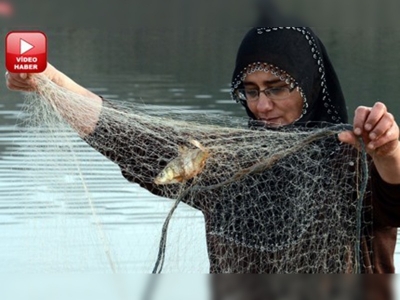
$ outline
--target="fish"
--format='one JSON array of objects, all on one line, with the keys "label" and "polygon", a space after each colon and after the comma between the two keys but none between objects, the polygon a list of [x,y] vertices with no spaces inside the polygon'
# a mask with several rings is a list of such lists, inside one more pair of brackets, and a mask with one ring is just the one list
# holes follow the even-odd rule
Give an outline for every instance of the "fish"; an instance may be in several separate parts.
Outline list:
[{"label": "fish", "polygon": [[178,151],[179,155],[168,163],[164,169],[158,174],[154,180],[154,183],[158,185],[164,185],[185,182],[193,178],[203,171],[207,160],[210,155],[208,150],[197,140],[190,140],[189,142],[197,148],[195,149],[191,149],[185,146],[179,146]]}]

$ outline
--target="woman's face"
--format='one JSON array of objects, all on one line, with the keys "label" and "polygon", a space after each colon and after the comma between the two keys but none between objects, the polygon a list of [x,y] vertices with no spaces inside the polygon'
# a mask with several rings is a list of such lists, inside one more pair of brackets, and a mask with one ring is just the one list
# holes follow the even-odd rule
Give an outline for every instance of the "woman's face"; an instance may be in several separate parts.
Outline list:
[{"label": "woman's face", "polygon": [[[297,120],[301,116],[303,108],[303,99],[297,89],[294,89],[287,98],[277,100],[273,100],[267,97],[264,93],[260,93],[259,97],[257,101],[247,101],[247,106],[257,119],[264,121],[269,126],[277,127],[290,124]],[[243,83],[246,90],[251,89],[256,89],[261,91],[270,88],[286,86],[286,83],[271,73],[262,71],[257,71],[247,75]]]}]

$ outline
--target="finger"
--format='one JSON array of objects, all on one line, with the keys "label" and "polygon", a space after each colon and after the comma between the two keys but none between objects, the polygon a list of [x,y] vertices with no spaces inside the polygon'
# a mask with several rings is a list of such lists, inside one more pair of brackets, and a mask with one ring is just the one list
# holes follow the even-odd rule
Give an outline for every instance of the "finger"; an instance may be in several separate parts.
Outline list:
[{"label": "finger", "polygon": [[22,82],[11,79],[9,80],[7,80],[7,86],[10,85],[14,87],[19,89],[23,89],[32,88],[32,83],[28,82]]},{"label": "finger", "polygon": [[32,76],[30,74],[24,73],[8,73],[7,76],[8,79],[11,80],[16,81],[21,83],[25,83],[31,80]]},{"label": "finger", "polygon": [[338,136],[339,140],[344,143],[352,145],[354,147],[359,150],[360,148],[359,142],[357,136],[351,131],[345,131],[338,134]]},{"label": "finger", "polygon": [[394,153],[399,146],[399,141],[397,140],[393,140],[389,142],[384,144],[384,145],[377,148],[375,152],[377,156],[385,156],[392,155],[392,153]]},{"label": "finger", "polygon": [[20,88],[27,89],[34,88],[36,84],[36,82],[34,78],[28,75],[26,79],[24,80],[21,79],[20,76],[14,73],[8,73],[6,81],[8,82],[12,85]]},{"label": "finger", "polygon": [[395,122],[392,127],[388,129],[385,133],[378,138],[368,144],[367,147],[372,150],[378,150],[382,153],[388,153],[395,149],[397,146],[398,141],[399,137],[399,128],[398,126]]},{"label": "finger", "polygon": [[28,86],[22,86],[24,87],[14,85],[14,84],[8,81],[7,84],[7,88],[11,90],[25,91],[30,92],[36,90],[32,87]]},{"label": "finger", "polygon": [[388,130],[392,128],[395,122],[394,117],[391,113],[385,113],[381,118],[379,121],[370,132],[369,137],[371,141],[375,140],[379,138],[387,132],[388,132]]},{"label": "finger", "polygon": [[353,122],[354,133],[357,135],[361,135],[364,131],[365,130],[364,125],[370,113],[371,109],[371,108],[363,106],[360,106],[356,109]]},{"label": "finger", "polygon": [[364,127],[365,130],[370,131],[377,125],[382,117],[387,113],[387,109],[385,105],[382,103],[380,102],[376,102],[378,103],[375,103],[370,112],[365,122]]}]

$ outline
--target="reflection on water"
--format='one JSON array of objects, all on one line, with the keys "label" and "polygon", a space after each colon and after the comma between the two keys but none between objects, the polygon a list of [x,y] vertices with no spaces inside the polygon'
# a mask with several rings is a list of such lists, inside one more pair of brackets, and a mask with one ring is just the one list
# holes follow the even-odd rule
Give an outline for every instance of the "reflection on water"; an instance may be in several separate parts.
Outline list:
[{"label": "reflection on water", "polygon": [[[31,145],[39,146],[46,140],[32,137],[15,125],[21,113],[22,94],[5,91],[4,84],[0,81],[0,229],[0,269],[5,273],[91,272],[110,273],[113,267],[119,272],[149,272],[156,257],[160,229],[172,202],[155,196],[123,179],[117,167],[75,137],[71,138],[77,154],[85,163],[80,166],[84,179],[69,169],[77,170],[76,166],[62,166],[63,156],[32,152]],[[169,32],[151,31],[114,34],[96,31],[46,30],[50,41],[50,59],[54,64],[87,87],[109,99],[149,104],[148,110],[154,112],[183,112],[188,115],[208,114],[206,115],[242,116],[245,112],[229,98],[229,84],[236,48],[245,30],[186,30]],[[340,32],[326,29],[320,31],[335,64],[351,111],[357,105],[387,99],[395,115],[400,111],[397,99],[400,91],[396,82],[400,71],[392,62],[400,59],[396,45],[400,45],[400,38],[368,32]],[[169,241],[165,271],[207,272],[208,267],[204,237],[204,226],[201,214],[182,204],[173,219]],[[396,252],[396,266],[400,268],[400,255]],[[58,164],[59,168],[48,169],[51,164]],[[46,168],[46,178],[39,168]],[[178,220],[186,220],[184,227]],[[188,227],[187,219],[193,220]],[[109,251],[111,256],[111,262],[107,255]]]},{"label": "reflection on water", "polygon": [[[0,266],[3,272],[18,273],[45,273],[49,272],[64,273],[86,272],[91,273],[110,273],[114,270],[119,273],[146,273],[150,272],[157,256],[159,238],[162,224],[173,201],[154,196],[123,179],[118,167],[90,148],[73,133],[68,132],[61,134],[59,138],[48,139],[44,133],[32,137],[33,130],[29,130],[21,132],[2,129],[7,141],[12,143],[4,151],[0,165],[1,174],[0,189],[0,224],[8,229],[0,232],[0,240],[6,241],[1,252],[6,259],[1,260]],[[191,272],[207,272],[207,261],[205,248],[203,218],[199,212],[182,204],[174,218],[175,222],[169,235],[170,251],[166,261],[166,272],[175,272],[185,270]],[[177,264],[177,253],[182,254]],[[186,239],[190,244],[181,243]]]}]

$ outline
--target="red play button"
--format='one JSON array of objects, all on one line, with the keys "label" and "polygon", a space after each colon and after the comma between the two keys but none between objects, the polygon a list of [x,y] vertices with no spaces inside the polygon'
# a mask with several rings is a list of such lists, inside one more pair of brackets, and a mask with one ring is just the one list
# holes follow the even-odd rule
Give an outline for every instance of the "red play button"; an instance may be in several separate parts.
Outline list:
[{"label": "red play button", "polygon": [[20,73],[39,73],[45,71],[47,64],[47,39],[44,33],[37,31],[15,31],[9,33],[6,37],[6,67],[9,72]]},{"label": "red play button", "polygon": [[34,45],[33,45],[22,39],[20,39],[20,55],[22,55],[29,51],[30,50],[34,48]]}]

